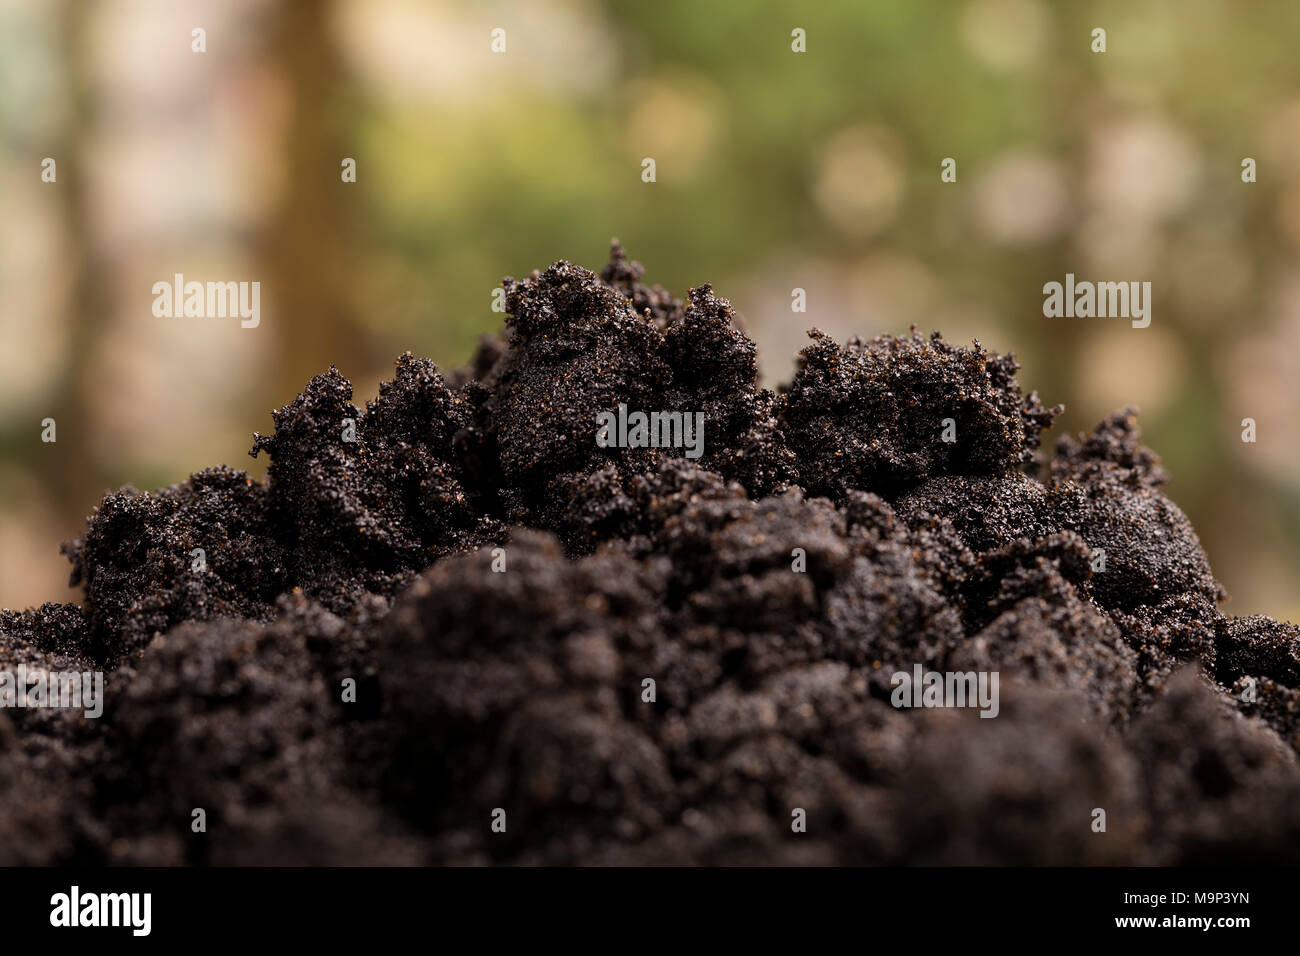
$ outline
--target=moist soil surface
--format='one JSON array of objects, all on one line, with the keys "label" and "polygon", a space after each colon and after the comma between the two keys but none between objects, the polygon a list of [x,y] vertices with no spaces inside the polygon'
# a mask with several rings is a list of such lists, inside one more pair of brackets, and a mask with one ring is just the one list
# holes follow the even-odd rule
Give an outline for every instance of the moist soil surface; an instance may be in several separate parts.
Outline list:
[{"label": "moist soil surface", "polygon": [[[104,671],[104,714],[13,706],[0,711],[0,864],[740,863],[1157,864],[1295,860],[1300,836],[1300,628],[1267,618],[1223,615],[1224,593],[1186,516],[1160,491],[1167,478],[1127,409],[1044,453],[1039,440],[1061,410],[1019,390],[1015,358],[916,334],[837,343],[814,330],[788,386],[759,388],[755,348],[728,302],[703,285],[682,301],[653,285],[617,243],[599,275],[563,261],[505,285],[507,330],[484,340],[469,366],[446,374],[407,353],[364,411],[337,369],[316,376],[250,450],[271,459],[265,482],[221,464],[152,494],[128,487],[105,496],[66,552],[85,600],[0,614],[0,671]],[[634,410],[704,414],[704,454],[688,460],[679,448],[600,447],[596,418],[622,403]],[[1001,699],[994,720],[971,708],[895,708],[891,675],[917,667],[936,672],[998,672]]]}]

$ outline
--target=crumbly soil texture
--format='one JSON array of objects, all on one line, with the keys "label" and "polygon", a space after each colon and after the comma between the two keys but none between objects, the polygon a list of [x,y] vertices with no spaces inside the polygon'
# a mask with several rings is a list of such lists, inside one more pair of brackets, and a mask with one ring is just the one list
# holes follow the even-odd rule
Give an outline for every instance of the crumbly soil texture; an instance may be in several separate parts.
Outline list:
[{"label": "crumbly soil texture", "polygon": [[[1223,591],[1187,518],[1160,490],[1167,478],[1127,409],[1042,454],[1039,439],[1060,411],[1019,390],[1015,358],[916,334],[839,343],[814,330],[790,383],[775,392],[758,386],[755,349],[729,303],[705,284],[682,301],[653,285],[617,244],[599,275],[563,261],[505,285],[507,321],[464,368],[446,374],[408,353],[364,410],[337,369],[316,376],[250,450],[271,460],[265,482],[221,464],[152,494],[128,487],[105,496],[66,552],[84,601],[0,614],[0,672],[104,672],[104,714],[32,706],[0,709],[0,864],[1162,864],[1296,860],[1300,838],[1300,629],[1286,622],[1222,614]],[[617,408],[704,415],[704,454],[689,460],[680,448],[601,447],[596,418]],[[895,707],[893,674],[998,673],[1000,706],[991,720],[975,707]]]}]

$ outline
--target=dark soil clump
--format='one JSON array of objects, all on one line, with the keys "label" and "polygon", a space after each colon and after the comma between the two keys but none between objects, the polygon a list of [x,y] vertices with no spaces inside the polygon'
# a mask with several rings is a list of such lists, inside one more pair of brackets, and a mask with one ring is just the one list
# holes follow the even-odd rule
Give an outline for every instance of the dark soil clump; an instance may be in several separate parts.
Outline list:
[{"label": "dark soil clump", "polygon": [[[1300,828],[1300,628],[1266,618],[1222,615],[1223,593],[1187,517],[1160,491],[1167,478],[1126,409],[1044,457],[1039,442],[1060,410],[1019,391],[1015,358],[912,334],[837,344],[815,331],[791,383],[776,393],[759,387],[755,349],[729,303],[704,285],[677,301],[617,245],[600,275],[565,262],[506,283],[507,330],[485,338],[469,366],[446,374],[408,353],[364,410],[336,368],[315,377],[252,447],[272,459],[266,482],[218,465],[153,494],[127,488],[106,496],[66,551],[85,602],[0,613],[0,671],[105,672],[103,718],[58,709],[0,708],[0,863],[279,864],[435,863],[1172,863],[1292,860]],[[893,675],[915,669],[999,675],[997,718],[972,708],[900,709]],[[705,439],[696,459],[662,443],[597,443],[597,416],[618,408],[703,418]]]}]

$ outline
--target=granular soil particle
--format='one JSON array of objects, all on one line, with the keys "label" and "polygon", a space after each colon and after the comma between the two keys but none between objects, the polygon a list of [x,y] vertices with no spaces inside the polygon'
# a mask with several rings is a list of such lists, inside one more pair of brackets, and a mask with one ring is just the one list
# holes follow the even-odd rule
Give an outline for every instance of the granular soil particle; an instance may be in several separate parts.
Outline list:
[{"label": "granular soil particle", "polygon": [[[728,302],[703,285],[681,302],[654,285],[616,242],[600,276],[565,262],[506,283],[507,333],[484,338],[470,366],[447,374],[408,354],[363,411],[335,368],[314,378],[251,449],[272,459],[265,482],[220,465],[153,494],[126,488],[104,497],[80,538],[64,546],[85,601],[0,614],[0,670],[106,671],[103,718],[56,710],[0,709],[0,862],[49,864],[658,863],[1083,863],[1294,862],[1300,836],[1300,628],[1266,618],[1222,615],[1223,592],[1186,517],[1160,490],[1167,477],[1125,409],[1045,457],[1039,439],[1060,411],[1019,390],[1014,359],[916,334],[837,344],[815,330],[790,383],[776,393],[757,386],[756,351]],[[891,675],[915,668],[1000,673],[1000,713],[982,720],[975,709],[905,710],[891,705]],[[595,417],[617,406],[705,414],[704,455],[691,461],[672,448],[600,448]],[[206,811],[207,832],[192,832],[194,809]]]}]

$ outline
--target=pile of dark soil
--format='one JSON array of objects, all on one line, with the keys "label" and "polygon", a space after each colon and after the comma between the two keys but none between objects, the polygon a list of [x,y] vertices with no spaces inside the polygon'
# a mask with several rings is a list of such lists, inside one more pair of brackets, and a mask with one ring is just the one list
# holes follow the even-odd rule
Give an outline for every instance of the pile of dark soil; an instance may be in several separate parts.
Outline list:
[{"label": "pile of dark soil", "polygon": [[[272,461],[265,483],[220,465],[152,495],[128,488],[106,496],[67,552],[86,601],[0,615],[0,669],[105,670],[104,717],[35,709],[0,710],[0,863],[1144,863],[1292,860],[1300,841],[1300,628],[1265,618],[1221,615],[1222,593],[1188,519],[1159,490],[1166,477],[1125,410],[1044,458],[1039,437],[1060,411],[1020,392],[1015,359],[912,334],[838,345],[815,331],[790,385],[776,393],[756,386],[755,346],[707,284],[681,302],[651,286],[618,245],[600,276],[564,262],[506,285],[509,335],[486,340],[470,367],[443,377],[431,362],[403,355],[375,401],[358,410],[336,369],[314,378],[251,449]],[[600,448],[596,418],[617,407],[705,414],[704,456],[691,461],[672,448]],[[920,665],[927,670],[999,672],[1000,712],[892,707],[890,675]],[[205,809],[207,832],[192,832],[193,809]]]}]

